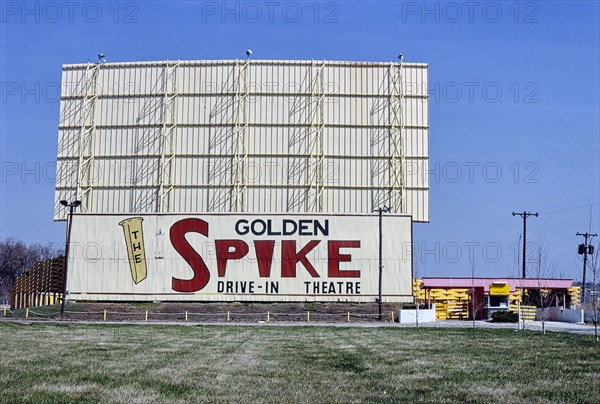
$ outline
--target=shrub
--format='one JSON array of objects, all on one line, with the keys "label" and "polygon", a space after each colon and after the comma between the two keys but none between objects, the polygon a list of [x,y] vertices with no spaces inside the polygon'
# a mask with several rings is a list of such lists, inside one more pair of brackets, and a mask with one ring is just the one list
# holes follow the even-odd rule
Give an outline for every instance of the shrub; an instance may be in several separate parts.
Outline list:
[{"label": "shrub", "polygon": [[491,318],[492,316],[492,322],[502,322],[507,323],[514,322],[518,322],[518,313],[517,313],[513,311],[499,311],[492,313]]}]

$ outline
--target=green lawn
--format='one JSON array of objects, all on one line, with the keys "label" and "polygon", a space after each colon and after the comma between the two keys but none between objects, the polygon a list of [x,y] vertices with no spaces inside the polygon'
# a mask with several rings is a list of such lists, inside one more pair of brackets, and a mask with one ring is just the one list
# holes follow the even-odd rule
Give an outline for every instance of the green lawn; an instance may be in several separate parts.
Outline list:
[{"label": "green lawn", "polygon": [[0,402],[210,402],[270,402],[274,403],[367,402],[598,402],[600,398],[600,346],[591,337],[566,334],[547,334],[503,330],[313,327],[217,325],[199,326],[37,324],[24,325],[2,322],[0,326],[1,355],[0,364]]}]

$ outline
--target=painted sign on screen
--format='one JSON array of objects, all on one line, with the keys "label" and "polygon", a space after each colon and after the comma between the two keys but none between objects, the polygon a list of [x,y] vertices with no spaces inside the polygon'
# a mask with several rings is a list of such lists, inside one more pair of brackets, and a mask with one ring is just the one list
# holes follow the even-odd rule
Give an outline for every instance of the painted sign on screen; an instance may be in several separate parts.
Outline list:
[{"label": "painted sign on screen", "polygon": [[[77,215],[74,221],[72,251],[68,289],[71,299],[112,300],[178,300],[321,301],[373,301],[378,294],[378,233],[377,215],[347,216],[315,215],[269,215],[235,214],[216,215],[197,215],[102,216],[94,215]],[[389,301],[405,301],[410,297],[412,273],[411,252],[411,219],[405,216],[386,216],[383,222],[383,295]]]}]

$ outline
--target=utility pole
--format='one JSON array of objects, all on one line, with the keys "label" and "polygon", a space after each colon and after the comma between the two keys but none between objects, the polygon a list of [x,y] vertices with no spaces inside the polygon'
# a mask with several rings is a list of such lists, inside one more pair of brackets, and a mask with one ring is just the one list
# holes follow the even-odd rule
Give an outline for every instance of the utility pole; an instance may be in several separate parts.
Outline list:
[{"label": "utility pole", "polygon": [[581,233],[577,232],[576,236],[584,236],[584,243],[578,246],[578,253],[584,256],[583,263],[583,277],[582,281],[583,281],[582,293],[581,304],[585,304],[586,278],[587,256],[588,254],[592,255],[594,251],[594,246],[588,243],[588,239],[591,239],[593,237],[597,237],[597,233],[591,234],[587,232],[585,233]]},{"label": "utility pole", "polygon": [[382,273],[383,269],[382,256],[382,218],[384,212],[390,212],[390,208],[385,205],[381,208],[374,209],[375,212],[378,212],[379,216],[379,281],[378,304],[378,318],[380,322],[382,319]]},{"label": "utility pole", "polygon": [[528,216],[538,216],[538,213],[533,213],[525,211],[521,213],[518,213],[513,211],[511,215],[515,216],[517,215],[523,218],[523,251],[522,274],[522,279],[526,278],[526,221]]}]

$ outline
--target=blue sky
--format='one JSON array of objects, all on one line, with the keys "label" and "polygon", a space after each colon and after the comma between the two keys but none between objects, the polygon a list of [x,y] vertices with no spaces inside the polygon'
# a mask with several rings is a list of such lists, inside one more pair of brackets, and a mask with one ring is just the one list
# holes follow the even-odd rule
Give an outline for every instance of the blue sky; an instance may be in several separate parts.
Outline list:
[{"label": "blue sky", "polygon": [[515,256],[522,229],[522,219],[510,216],[513,210],[539,212],[541,216],[528,219],[528,241],[545,244],[549,259],[556,264],[555,276],[581,278],[581,261],[576,252],[580,239],[575,232],[600,232],[600,5],[599,1],[467,2],[355,1],[320,2],[310,1],[237,2],[151,1],[115,2],[40,2],[2,1],[0,29],[1,119],[0,239],[17,238],[29,242],[63,242],[65,224],[52,222],[59,108],[58,95],[62,64],[96,61],[98,52],[106,53],[108,62],[191,59],[242,59],[246,49],[252,49],[254,59],[280,59],[394,61],[399,53],[405,54],[405,61],[429,63],[431,187],[430,224],[414,224],[417,276],[470,276],[473,265],[477,276],[519,275],[520,268]]}]

